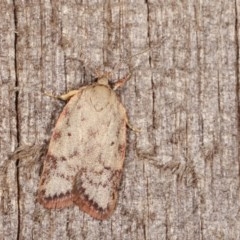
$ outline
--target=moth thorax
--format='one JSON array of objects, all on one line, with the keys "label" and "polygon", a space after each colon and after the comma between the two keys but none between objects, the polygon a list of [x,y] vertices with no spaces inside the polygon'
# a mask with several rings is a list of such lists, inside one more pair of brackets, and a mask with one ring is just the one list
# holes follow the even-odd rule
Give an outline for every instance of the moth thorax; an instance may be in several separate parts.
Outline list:
[{"label": "moth thorax", "polygon": [[108,84],[109,86],[108,79],[109,78],[103,77],[97,80],[98,84],[105,85],[107,86]]}]

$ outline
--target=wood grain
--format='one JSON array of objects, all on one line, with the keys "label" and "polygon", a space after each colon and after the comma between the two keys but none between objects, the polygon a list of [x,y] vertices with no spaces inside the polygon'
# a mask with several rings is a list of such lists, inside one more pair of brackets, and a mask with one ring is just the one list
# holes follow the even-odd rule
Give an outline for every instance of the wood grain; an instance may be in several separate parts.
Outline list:
[{"label": "wood grain", "polygon": [[[0,74],[0,107],[1,136],[0,141],[0,239],[155,239],[240,239],[239,148],[240,144],[239,103],[239,13],[240,1],[189,1],[160,0],[136,1],[72,1],[22,1],[16,0],[12,2],[4,1],[0,3]],[[91,218],[75,207],[58,210],[46,210],[35,200],[41,169],[42,150],[40,146],[45,146],[64,103],[58,101],[45,95],[44,91],[58,95],[92,82],[94,73],[99,69],[113,72],[112,79],[116,80],[130,71],[133,75],[123,89],[118,92],[127,110],[131,124],[142,130],[139,135],[129,129],[125,166],[117,209],[109,220],[100,222]],[[20,145],[22,154],[10,156]]]}]

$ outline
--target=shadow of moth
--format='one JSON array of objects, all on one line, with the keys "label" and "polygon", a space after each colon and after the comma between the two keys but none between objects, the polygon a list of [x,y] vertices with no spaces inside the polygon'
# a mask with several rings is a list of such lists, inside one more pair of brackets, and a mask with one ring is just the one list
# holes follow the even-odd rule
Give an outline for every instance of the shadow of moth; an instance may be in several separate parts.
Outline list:
[{"label": "shadow of moth", "polygon": [[[38,191],[38,201],[46,208],[51,209],[68,207],[74,204],[78,205],[80,209],[96,219],[103,220],[111,216],[116,206],[116,202],[118,197],[118,190],[120,183],[125,155],[126,141],[126,126],[128,122],[126,111],[124,107],[119,100],[114,90],[110,87],[107,75],[103,75],[96,83],[82,87],[78,90],[69,93],[60,97],[64,100],[70,99],[64,108],[57,122],[52,134],[47,155],[44,163]],[[115,89],[124,84],[128,79],[126,78],[118,81],[115,85]]]}]

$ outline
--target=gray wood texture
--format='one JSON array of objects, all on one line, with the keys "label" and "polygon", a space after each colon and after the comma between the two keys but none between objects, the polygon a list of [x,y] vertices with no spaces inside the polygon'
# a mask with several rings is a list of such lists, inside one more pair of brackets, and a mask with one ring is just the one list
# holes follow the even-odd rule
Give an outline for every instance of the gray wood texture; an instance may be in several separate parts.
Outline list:
[{"label": "gray wood texture", "polygon": [[[127,1],[121,0],[89,1],[57,0],[27,1],[0,1],[0,157],[0,239],[74,239],[113,239],[130,240],[183,239],[240,239],[240,183],[239,156],[240,144],[239,67],[239,33],[240,1],[207,0],[199,1],[184,0],[180,1],[168,0]],[[35,200],[46,144],[64,103],[45,95],[44,91],[58,95],[92,82],[91,76],[99,69],[112,72],[113,81],[131,71],[132,77],[118,93],[127,110],[131,124],[142,130],[139,134],[128,129],[128,142],[123,176],[118,204],[115,212],[110,219],[102,222],[93,219],[75,207],[58,210],[46,210]],[[11,155],[19,146],[18,155]]]}]

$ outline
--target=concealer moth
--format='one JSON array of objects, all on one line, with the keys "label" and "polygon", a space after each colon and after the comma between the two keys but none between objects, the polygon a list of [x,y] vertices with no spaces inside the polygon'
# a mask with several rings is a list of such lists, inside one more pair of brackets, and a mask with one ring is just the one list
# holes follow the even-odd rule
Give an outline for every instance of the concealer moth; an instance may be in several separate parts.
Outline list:
[{"label": "concealer moth", "polygon": [[80,209],[96,219],[101,220],[109,218],[112,214],[115,208],[118,197],[118,191],[123,170],[123,165],[125,156],[126,142],[126,128],[128,121],[126,110],[119,100],[114,90],[123,85],[129,78],[128,76],[116,82],[113,88],[110,87],[108,73],[98,78],[97,82],[80,88],[60,97],[64,100],[70,99],[60,115],[52,134],[47,155],[44,161],[43,168],[38,191],[38,201],[47,209],[64,208],[76,204]]}]

